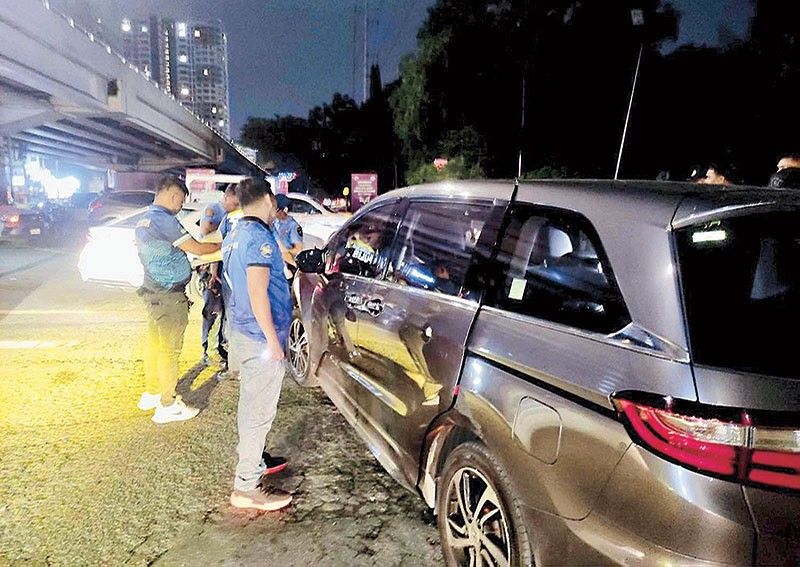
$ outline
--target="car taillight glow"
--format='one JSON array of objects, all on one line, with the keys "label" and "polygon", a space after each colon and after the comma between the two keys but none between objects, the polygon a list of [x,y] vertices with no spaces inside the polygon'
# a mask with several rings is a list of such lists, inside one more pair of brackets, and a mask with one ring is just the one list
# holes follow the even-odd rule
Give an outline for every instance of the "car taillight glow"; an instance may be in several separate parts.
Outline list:
[{"label": "car taillight glow", "polygon": [[103,203],[98,200],[97,200],[95,201],[94,201],[90,204],[88,209],[90,213],[91,213],[103,207]]},{"label": "car taillight glow", "polygon": [[14,227],[19,224],[20,216],[17,214],[8,214],[3,216],[0,218],[6,227]]},{"label": "car taillight glow", "polygon": [[692,402],[634,392],[622,392],[611,397],[634,441],[655,453],[672,461],[695,470],[738,482],[800,491],[800,423],[795,427],[791,426],[791,419],[800,422],[800,417],[778,412],[758,412],[729,408],[720,408]]}]

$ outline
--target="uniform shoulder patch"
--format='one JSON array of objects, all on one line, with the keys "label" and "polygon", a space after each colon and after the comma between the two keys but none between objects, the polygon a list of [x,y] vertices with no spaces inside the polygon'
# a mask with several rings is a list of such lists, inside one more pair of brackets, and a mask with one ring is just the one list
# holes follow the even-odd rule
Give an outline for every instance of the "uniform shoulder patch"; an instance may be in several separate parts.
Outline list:
[{"label": "uniform shoulder patch", "polygon": [[272,256],[273,250],[270,244],[263,244],[260,249],[260,254],[266,258],[270,258]]},{"label": "uniform shoulder patch", "polygon": [[296,229],[297,229],[297,233],[302,239],[303,235],[303,230],[302,228],[298,223]]}]

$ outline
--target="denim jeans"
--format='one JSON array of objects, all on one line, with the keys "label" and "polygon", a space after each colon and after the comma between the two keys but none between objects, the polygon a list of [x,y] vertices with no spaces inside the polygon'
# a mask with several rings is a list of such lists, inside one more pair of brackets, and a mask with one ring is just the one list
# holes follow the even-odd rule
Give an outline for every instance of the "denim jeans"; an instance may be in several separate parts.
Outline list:
[{"label": "denim jeans", "polygon": [[225,329],[225,311],[224,302],[221,294],[216,294],[210,289],[204,290],[204,306],[202,312],[202,333],[201,337],[202,341],[203,353],[207,354],[208,350],[209,334],[215,322],[219,319],[219,325],[217,335],[217,349],[220,356],[223,361],[227,360],[228,356],[226,348]]},{"label": "denim jeans", "polygon": [[239,458],[234,482],[234,489],[246,491],[255,489],[263,472],[261,461],[267,435],[275,418],[285,370],[285,362],[265,359],[266,343],[257,341],[232,328],[228,337],[232,368],[240,370],[240,390],[237,420],[239,439],[237,450]]},{"label": "denim jeans", "polygon": [[188,299],[182,291],[159,293],[141,293],[147,312],[147,334],[144,347],[145,392],[152,394],[161,394],[161,405],[171,405],[175,398],[175,390],[178,380],[178,361],[182,349],[185,329],[188,323]]}]

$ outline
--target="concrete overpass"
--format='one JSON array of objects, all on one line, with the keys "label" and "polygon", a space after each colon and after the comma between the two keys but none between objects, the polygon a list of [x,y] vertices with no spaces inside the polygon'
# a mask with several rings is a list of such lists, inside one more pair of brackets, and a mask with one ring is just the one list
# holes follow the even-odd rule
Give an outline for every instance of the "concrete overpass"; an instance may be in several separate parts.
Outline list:
[{"label": "concrete overpass", "polygon": [[256,175],[264,173],[237,150],[233,144],[178,103],[173,97],[143,75],[120,55],[77,26],[73,20],[52,10],[47,0],[0,0],[0,141],[21,152],[52,157],[68,162],[120,171],[160,171],[188,167],[212,167],[223,173]]}]

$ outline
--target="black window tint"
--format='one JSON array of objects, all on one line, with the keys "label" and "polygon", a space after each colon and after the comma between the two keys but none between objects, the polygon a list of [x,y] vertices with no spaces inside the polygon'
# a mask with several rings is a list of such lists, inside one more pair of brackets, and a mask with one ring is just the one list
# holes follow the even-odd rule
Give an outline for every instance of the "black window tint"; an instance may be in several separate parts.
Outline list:
[{"label": "black window tint", "polygon": [[798,337],[793,330],[800,314],[800,215],[795,212],[775,212],[717,220],[679,230],[675,233],[693,360],[699,364],[763,374],[797,378],[800,374],[800,363],[794,353]]},{"label": "black window tint", "polygon": [[499,308],[595,332],[610,333],[620,329],[631,321],[596,233],[586,219],[574,213],[530,206],[518,206],[512,211],[497,258],[501,275],[493,292],[492,303]]},{"label": "black window tint", "polygon": [[301,200],[297,199],[290,199],[289,209],[289,213],[302,214],[319,214],[319,211],[311,204]]},{"label": "black window tint", "polygon": [[461,295],[466,273],[482,229],[491,210],[491,206],[482,204],[414,202],[409,207],[400,230],[387,279],[402,284],[455,296]]},{"label": "black window tint", "polygon": [[325,267],[326,274],[345,273],[367,277],[377,277],[383,274],[387,264],[389,253],[399,220],[395,214],[397,204],[387,204],[371,211],[355,220],[345,227],[334,237],[326,248]]}]

